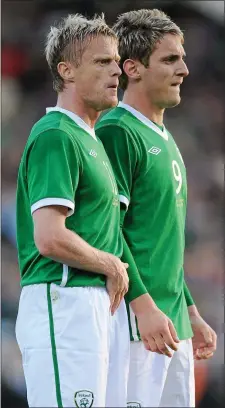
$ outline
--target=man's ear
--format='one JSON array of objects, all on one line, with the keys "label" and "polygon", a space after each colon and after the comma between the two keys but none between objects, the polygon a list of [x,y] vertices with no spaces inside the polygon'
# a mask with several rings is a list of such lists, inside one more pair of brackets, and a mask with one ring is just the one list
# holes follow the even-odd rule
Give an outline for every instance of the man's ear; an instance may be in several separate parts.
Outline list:
[{"label": "man's ear", "polygon": [[57,68],[58,72],[62,79],[66,82],[74,82],[75,76],[75,72],[74,68],[71,63],[67,62],[59,62],[57,66]]},{"label": "man's ear", "polygon": [[140,79],[141,78],[140,69],[140,62],[135,60],[129,59],[128,59],[124,61],[123,65],[123,69],[125,73],[130,80],[135,80],[135,81]]}]

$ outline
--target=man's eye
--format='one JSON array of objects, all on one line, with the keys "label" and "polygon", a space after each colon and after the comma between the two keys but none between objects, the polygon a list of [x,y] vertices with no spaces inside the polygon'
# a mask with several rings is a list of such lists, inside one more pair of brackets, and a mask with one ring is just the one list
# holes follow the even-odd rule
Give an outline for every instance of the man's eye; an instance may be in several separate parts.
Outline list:
[{"label": "man's eye", "polygon": [[109,64],[110,62],[110,60],[108,59],[104,59],[106,60],[102,60],[99,62],[103,65]]},{"label": "man's eye", "polygon": [[178,58],[173,56],[169,58],[166,60],[169,62],[175,62],[177,59]]}]

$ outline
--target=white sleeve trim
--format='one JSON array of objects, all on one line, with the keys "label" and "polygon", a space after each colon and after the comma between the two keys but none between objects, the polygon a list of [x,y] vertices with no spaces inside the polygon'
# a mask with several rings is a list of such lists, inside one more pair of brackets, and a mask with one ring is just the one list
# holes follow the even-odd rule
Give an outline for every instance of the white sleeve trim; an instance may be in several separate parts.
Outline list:
[{"label": "white sleeve trim", "polygon": [[31,214],[38,209],[43,207],[53,205],[57,205],[62,206],[70,208],[69,209],[67,216],[68,217],[72,215],[74,213],[75,205],[72,201],[66,199],[60,198],[46,198],[38,201],[31,206]]},{"label": "white sleeve trim", "polygon": [[120,202],[125,204],[127,209],[128,209],[129,204],[129,200],[124,196],[123,195],[119,195],[119,198]]}]

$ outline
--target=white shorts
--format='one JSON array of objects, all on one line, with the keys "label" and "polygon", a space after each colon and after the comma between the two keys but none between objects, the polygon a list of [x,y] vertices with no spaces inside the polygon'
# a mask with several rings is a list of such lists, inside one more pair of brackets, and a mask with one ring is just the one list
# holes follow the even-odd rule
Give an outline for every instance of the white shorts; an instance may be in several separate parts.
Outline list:
[{"label": "white shorts", "polygon": [[191,339],[180,341],[178,352],[174,352],[172,358],[147,351],[144,346],[143,342],[132,342],[130,350],[130,362],[128,388],[128,407],[195,407],[195,393],[194,370],[194,365],[192,343]]},{"label": "white shorts", "polygon": [[129,362],[129,348],[130,344],[127,314],[124,300],[112,318],[109,310],[110,304],[106,288],[82,287],[65,288],[54,284],[37,284],[24,287],[21,294],[16,325],[16,336],[22,355],[23,366],[26,383],[28,404],[31,408],[42,407],[122,407],[126,406]]}]

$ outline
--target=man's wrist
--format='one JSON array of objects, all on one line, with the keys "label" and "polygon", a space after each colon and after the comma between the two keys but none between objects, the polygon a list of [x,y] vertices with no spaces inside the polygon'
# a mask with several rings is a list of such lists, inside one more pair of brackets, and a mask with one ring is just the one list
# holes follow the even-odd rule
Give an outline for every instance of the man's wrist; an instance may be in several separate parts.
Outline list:
[{"label": "man's wrist", "polygon": [[189,318],[190,317],[199,317],[200,315],[196,306],[194,305],[192,305],[188,307]]},{"label": "man's wrist", "polygon": [[130,305],[135,315],[137,316],[141,314],[146,313],[146,311],[156,310],[157,308],[157,307],[154,301],[151,296],[147,293],[135,298],[132,302],[131,300]]},{"label": "man's wrist", "polygon": [[103,274],[108,277],[112,277],[113,275],[114,269],[109,267],[111,266],[110,265],[109,254],[103,251],[94,248],[94,252],[96,263],[96,271],[99,273]]}]

